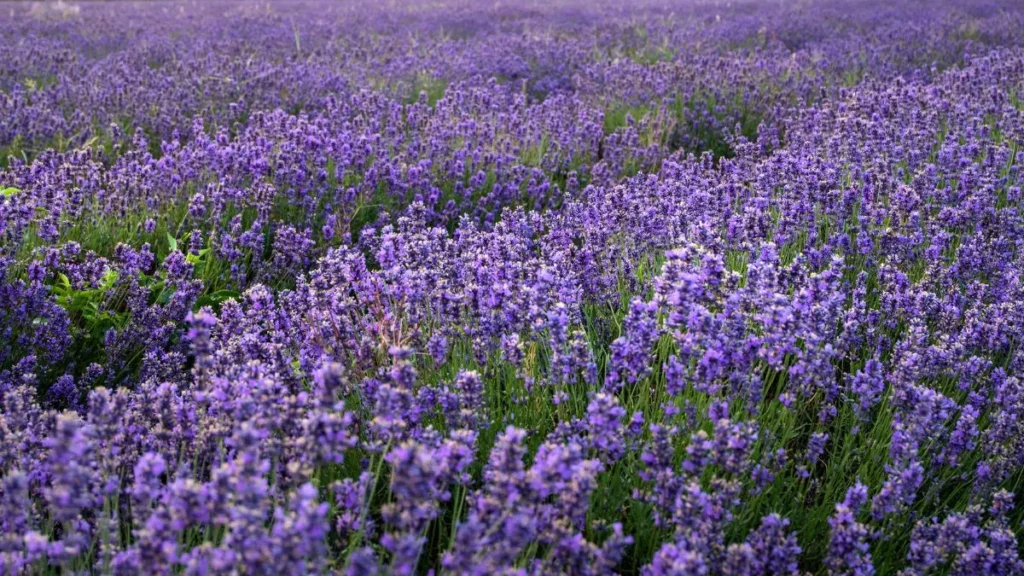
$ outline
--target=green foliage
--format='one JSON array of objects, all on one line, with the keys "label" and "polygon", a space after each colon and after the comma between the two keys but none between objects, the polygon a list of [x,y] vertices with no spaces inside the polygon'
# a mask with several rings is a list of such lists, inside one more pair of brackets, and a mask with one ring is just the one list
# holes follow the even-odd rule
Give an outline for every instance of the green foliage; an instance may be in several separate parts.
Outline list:
[{"label": "green foliage", "polygon": [[430,107],[434,107],[444,96],[448,86],[448,82],[444,80],[430,75],[426,73],[421,73],[415,77],[411,85],[409,94],[405,102],[410,103],[418,102],[423,93],[426,98],[426,102]]},{"label": "green foliage", "polygon": [[752,142],[756,141],[758,129],[763,120],[762,113],[753,105],[745,101],[743,91],[738,91],[730,98],[722,102],[713,94],[699,92],[694,94],[675,93],[658,104],[641,104],[631,105],[620,101],[605,104],[603,129],[606,135],[613,134],[631,125],[636,126],[642,144],[646,146],[656,146],[669,153],[681,150],[698,155],[704,152],[711,152],[714,158],[729,158],[735,155],[730,139],[734,132]]}]

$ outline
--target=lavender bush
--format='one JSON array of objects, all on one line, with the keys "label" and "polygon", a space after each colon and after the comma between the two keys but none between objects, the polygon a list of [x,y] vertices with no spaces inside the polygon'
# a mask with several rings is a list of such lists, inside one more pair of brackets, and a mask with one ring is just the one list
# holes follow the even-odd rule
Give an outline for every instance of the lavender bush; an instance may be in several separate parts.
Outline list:
[{"label": "lavender bush", "polygon": [[830,0],[792,3],[645,0],[638,2],[354,2],[341,3],[0,3],[0,574],[428,574],[855,575],[1024,574],[1024,183],[1018,158],[1024,139],[1024,8],[1008,0],[904,3]]}]

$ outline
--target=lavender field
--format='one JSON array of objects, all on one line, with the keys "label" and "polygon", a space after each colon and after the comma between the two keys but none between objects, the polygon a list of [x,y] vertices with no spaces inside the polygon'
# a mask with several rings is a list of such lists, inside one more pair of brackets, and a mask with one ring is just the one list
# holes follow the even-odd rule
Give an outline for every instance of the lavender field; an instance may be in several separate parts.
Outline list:
[{"label": "lavender field", "polygon": [[871,0],[367,0],[291,2],[0,2],[0,574],[679,575],[1022,575],[1024,563],[1024,3],[1012,0],[875,1]]}]

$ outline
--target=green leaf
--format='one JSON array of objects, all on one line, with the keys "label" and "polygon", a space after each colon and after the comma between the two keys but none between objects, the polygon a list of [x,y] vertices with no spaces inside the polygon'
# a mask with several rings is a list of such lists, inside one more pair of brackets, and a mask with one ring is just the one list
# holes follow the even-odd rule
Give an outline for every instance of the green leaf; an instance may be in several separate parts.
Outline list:
[{"label": "green leaf", "polygon": [[175,289],[170,289],[164,288],[158,295],[155,302],[161,305],[165,305],[169,303],[171,298],[175,292]]},{"label": "green leaf", "polygon": [[240,294],[237,290],[222,289],[211,293],[201,295],[196,301],[195,306],[197,309],[206,306],[215,306],[220,304],[227,300],[238,297]]},{"label": "green leaf", "polygon": [[115,283],[118,278],[118,272],[113,269],[107,269],[107,270],[101,280],[100,289],[103,292],[107,291],[113,287]]},{"label": "green leaf", "polygon": [[14,195],[22,191],[18,188],[12,187],[8,187],[0,190],[0,194],[6,198],[12,197]]},{"label": "green leaf", "polygon": [[168,232],[167,237],[169,246],[169,250],[172,252],[178,250],[177,240]]}]

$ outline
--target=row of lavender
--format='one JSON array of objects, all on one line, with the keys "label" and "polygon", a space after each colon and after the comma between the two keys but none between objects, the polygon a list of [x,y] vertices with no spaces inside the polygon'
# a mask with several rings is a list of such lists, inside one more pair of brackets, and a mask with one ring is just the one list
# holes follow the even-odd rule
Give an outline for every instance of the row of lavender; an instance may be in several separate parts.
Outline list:
[{"label": "row of lavender", "polygon": [[574,93],[589,102],[656,105],[665,98],[712,105],[689,113],[689,127],[725,120],[721,130],[730,133],[737,117],[723,117],[737,99],[760,114],[820,96],[820,91],[864,77],[931,76],[935,71],[960,61],[964,53],[994,45],[1018,45],[1022,16],[1008,3],[928,6],[871,2],[762,7],[757,3],[668,3],[646,0],[625,9],[613,2],[525,4],[487,7],[453,5],[437,10],[414,5],[404,7],[363,0],[337,5],[299,5],[280,10],[257,4],[194,6],[162,1],[129,13],[116,4],[92,6],[80,14],[17,3],[0,4],[5,42],[0,48],[0,146],[15,145],[10,153],[37,152],[55,144],[65,147],[83,144],[113,125],[143,128],[158,141],[189,129],[187,119],[201,116],[209,125],[230,126],[255,112],[269,110],[323,112],[339,96],[374,88],[401,99],[415,99],[422,89],[432,94],[457,81],[483,84],[495,77],[535,96]]},{"label": "row of lavender", "polygon": [[[1024,467],[1024,283],[1024,217],[1017,152],[1024,135],[1024,50],[1018,49],[1020,13],[999,5],[916,13],[913,33],[898,35],[872,5],[834,6],[812,13],[779,13],[752,5],[649,5],[646,17],[608,7],[390,9],[362,22],[353,12],[211,9],[159,3],[143,10],[16,14],[6,25],[40,42],[5,45],[6,170],[0,174],[0,330],[0,563],[7,572],[222,573],[570,573],[723,574],[1024,573],[1019,547]],[[132,78],[114,92],[67,71],[88,61],[100,78]]]}]

